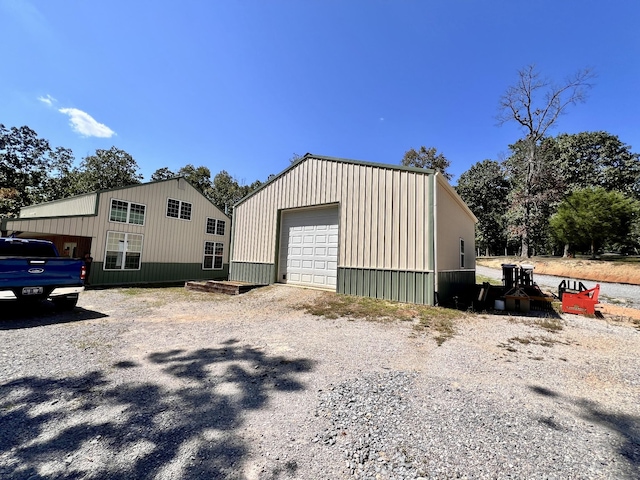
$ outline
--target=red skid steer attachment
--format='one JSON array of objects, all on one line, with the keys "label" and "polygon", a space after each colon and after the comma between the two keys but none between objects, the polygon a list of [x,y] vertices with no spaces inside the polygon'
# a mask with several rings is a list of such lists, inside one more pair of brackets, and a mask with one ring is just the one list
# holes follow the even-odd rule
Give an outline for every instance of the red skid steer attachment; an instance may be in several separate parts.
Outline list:
[{"label": "red skid steer attachment", "polygon": [[587,314],[594,315],[595,313],[595,307],[598,301],[600,286],[598,283],[594,288],[577,293],[571,293],[565,292],[562,296],[562,312],[583,315]]}]

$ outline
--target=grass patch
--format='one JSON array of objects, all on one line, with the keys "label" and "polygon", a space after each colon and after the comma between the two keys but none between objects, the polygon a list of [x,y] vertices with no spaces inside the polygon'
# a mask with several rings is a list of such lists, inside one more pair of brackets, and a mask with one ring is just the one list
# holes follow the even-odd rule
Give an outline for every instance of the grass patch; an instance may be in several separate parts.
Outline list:
[{"label": "grass patch", "polygon": [[232,297],[223,294],[193,291],[182,287],[146,288],[130,287],[132,288],[123,288],[118,290],[124,295],[131,297],[136,297],[148,306],[155,307],[160,307],[172,302],[186,301],[191,302],[198,301],[196,302],[218,301],[227,300]]},{"label": "grass patch", "polygon": [[125,288],[120,290],[123,295],[130,296],[137,296],[149,291],[148,289],[136,288]]},{"label": "grass patch", "polygon": [[543,347],[550,348],[555,344],[564,343],[557,340],[549,337],[543,336],[535,336],[531,335],[526,337],[513,337],[507,340],[507,342],[498,344],[498,346],[504,348],[508,351],[513,352],[519,351],[514,347],[515,344],[526,345],[538,345]]},{"label": "grass patch", "polygon": [[546,256],[533,257],[528,259],[517,257],[481,257],[476,259],[476,264],[492,268],[501,269],[501,263],[529,263],[534,265],[534,280],[536,274],[554,275],[566,278],[574,278],[588,281],[622,283],[640,285],[640,256],[626,256],[604,255],[597,259],[592,259],[587,256],[572,258],[566,258]]},{"label": "grass patch", "polygon": [[479,274],[476,273],[476,282],[477,284],[488,283],[492,285],[502,285],[502,281],[498,279],[496,279]]},{"label": "grass patch", "polygon": [[402,303],[364,297],[359,297],[339,294],[325,293],[310,303],[303,304],[298,307],[312,315],[333,319],[341,318],[356,319],[364,319],[368,321],[386,322],[391,321],[410,321],[415,323],[414,328],[421,331],[429,330],[434,332],[436,342],[440,345],[455,334],[455,320],[465,315],[459,311],[437,307]]},{"label": "grass patch", "polygon": [[533,321],[533,325],[543,329],[549,332],[556,333],[564,329],[562,322],[558,319],[550,318],[546,318],[542,319]]}]

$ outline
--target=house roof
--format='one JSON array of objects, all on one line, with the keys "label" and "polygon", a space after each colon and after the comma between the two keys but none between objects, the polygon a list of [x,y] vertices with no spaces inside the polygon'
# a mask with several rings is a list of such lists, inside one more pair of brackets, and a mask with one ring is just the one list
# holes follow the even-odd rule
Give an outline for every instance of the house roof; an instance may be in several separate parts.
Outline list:
[{"label": "house roof", "polygon": [[[97,202],[102,194],[124,190],[132,188],[143,187],[170,181],[173,181],[182,179],[200,194],[225,216],[230,220],[230,217],[221,210],[207,197],[184,176],[177,176],[166,179],[130,185],[108,189],[104,189],[55,200],[26,206],[25,208],[58,203],[72,199],[76,199],[92,195],[96,195],[96,209],[97,207]],[[35,218],[58,218],[48,216],[46,217],[21,217],[13,218],[5,217],[0,220],[0,229],[5,230],[8,222],[11,221],[25,221],[32,220]],[[88,216],[86,215],[76,215],[79,216]],[[97,212],[93,214],[94,216]]]},{"label": "house roof", "polygon": [[341,163],[353,164],[357,165],[401,171],[407,171],[422,174],[436,174],[435,170],[431,169],[379,163],[357,160],[334,157],[318,155],[307,153],[304,156],[293,163],[281,172],[273,177],[256,189],[238,201],[234,206],[234,208],[243,203],[257,193],[271,184],[291,170],[295,168],[302,163],[310,159],[315,159]]}]

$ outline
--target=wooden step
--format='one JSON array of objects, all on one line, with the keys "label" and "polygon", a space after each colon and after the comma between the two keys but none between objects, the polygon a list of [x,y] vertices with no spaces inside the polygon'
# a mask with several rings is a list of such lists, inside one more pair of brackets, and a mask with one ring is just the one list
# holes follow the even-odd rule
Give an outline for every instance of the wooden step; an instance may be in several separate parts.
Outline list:
[{"label": "wooden step", "polygon": [[202,282],[198,281],[185,282],[185,288],[189,290],[205,292],[221,293],[231,295],[237,295],[265,285],[242,282],[230,281],[217,281],[211,280]]}]

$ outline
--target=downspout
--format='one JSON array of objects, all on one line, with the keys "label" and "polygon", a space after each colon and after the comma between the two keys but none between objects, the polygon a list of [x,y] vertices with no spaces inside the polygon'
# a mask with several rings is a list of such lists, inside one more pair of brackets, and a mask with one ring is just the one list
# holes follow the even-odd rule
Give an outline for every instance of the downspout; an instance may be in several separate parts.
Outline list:
[{"label": "downspout", "polygon": [[431,254],[432,262],[431,266],[434,276],[434,305],[437,305],[437,294],[439,290],[438,272],[437,249],[437,228],[438,223],[437,206],[437,180],[436,176],[440,174],[436,171],[433,176],[432,184],[433,184],[432,192],[433,198],[432,204],[433,214],[433,222],[431,231],[432,241],[431,240],[432,248]]},{"label": "downspout", "polygon": [[[230,217],[231,221],[231,235],[229,251],[229,267],[228,280],[232,279],[231,278],[232,262],[234,246],[235,234],[235,215]],[[236,213],[234,207],[234,214]]]}]

